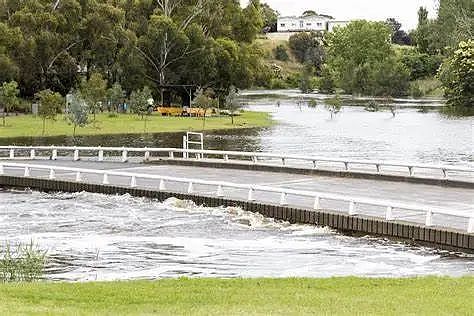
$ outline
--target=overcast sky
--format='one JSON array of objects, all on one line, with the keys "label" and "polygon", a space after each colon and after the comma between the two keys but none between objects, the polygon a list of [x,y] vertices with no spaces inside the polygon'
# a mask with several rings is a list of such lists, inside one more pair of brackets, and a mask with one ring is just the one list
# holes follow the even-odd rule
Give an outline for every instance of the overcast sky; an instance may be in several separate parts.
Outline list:
[{"label": "overcast sky", "polygon": [[[435,0],[327,0],[323,1],[313,0],[261,0],[261,2],[266,2],[273,8],[279,11],[281,15],[299,15],[306,10],[313,10],[321,14],[327,14],[332,16],[339,20],[363,19],[374,20],[384,20],[388,18],[393,17],[403,24],[401,28],[408,30],[416,28],[417,22],[417,12],[420,5],[428,8],[431,17],[435,17]],[[247,4],[249,0],[240,0],[243,5]]]}]

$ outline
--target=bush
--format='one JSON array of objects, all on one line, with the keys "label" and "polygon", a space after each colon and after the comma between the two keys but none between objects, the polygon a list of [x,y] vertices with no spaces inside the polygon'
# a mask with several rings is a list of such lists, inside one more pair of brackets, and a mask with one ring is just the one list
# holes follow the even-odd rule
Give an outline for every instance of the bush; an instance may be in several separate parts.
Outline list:
[{"label": "bush", "polygon": [[46,252],[41,250],[31,241],[29,244],[17,244],[14,248],[7,242],[1,249],[2,256],[0,259],[0,282],[31,282],[39,280],[43,277],[46,260]]},{"label": "bush", "polygon": [[280,44],[274,49],[274,53],[275,59],[282,61],[288,61],[289,59],[289,55],[288,55],[286,47],[282,44]]},{"label": "bush", "polygon": [[442,56],[434,55],[429,55],[425,53],[421,53],[416,50],[404,50],[401,58],[401,62],[406,66],[410,73],[410,80],[415,80],[433,76],[436,74],[443,60]]},{"label": "bush", "polygon": [[288,88],[288,84],[283,80],[278,78],[274,78],[272,79],[271,80],[269,86],[270,89],[286,89]]}]

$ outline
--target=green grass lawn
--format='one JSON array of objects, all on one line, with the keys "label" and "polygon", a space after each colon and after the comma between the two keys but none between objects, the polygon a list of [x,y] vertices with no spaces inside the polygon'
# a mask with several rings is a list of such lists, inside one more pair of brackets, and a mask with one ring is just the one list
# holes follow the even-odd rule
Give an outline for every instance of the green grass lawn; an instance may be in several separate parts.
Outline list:
[{"label": "green grass lawn", "polygon": [[[115,117],[111,117],[107,114],[98,114],[95,122],[83,128],[78,127],[76,131],[76,135],[124,134],[124,133],[139,134],[144,132],[144,120],[135,115],[124,114],[120,114]],[[272,125],[272,121],[269,113],[245,111],[241,116],[234,117],[234,126],[231,122],[231,118],[226,116],[206,118],[204,130],[243,128],[258,127],[264,127]],[[174,117],[165,117],[155,114],[148,117],[146,133],[172,132],[187,131],[203,131],[203,118]],[[30,115],[23,115],[19,116],[6,117],[6,127],[2,126],[2,123],[0,119],[0,137],[19,137],[42,136],[42,126],[43,122],[41,118]],[[66,121],[63,116],[58,116],[56,121],[46,120],[46,127],[44,136],[58,136],[67,135],[71,136],[73,133],[73,126]]]},{"label": "green grass lawn", "polygon": [[464,315],[472,315],[474,311],[474,278],[439,278],[431,277],[414,279],[370,279],[348,278],[316,279],[187,279],[152,281],[97,283],[54,283],[8,284],[0,285],[0,314],[53,314],[78,315],[82,314],[109,315],[149,314],[172,315],[264,315],[272,314],[287,315]]}]

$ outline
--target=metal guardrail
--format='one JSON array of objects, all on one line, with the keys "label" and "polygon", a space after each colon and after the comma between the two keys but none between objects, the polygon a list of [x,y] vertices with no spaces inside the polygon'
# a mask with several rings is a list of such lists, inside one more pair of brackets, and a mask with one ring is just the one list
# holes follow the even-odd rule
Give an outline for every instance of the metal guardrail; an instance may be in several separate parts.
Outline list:
[{"label": "metal guardrail", "polygon": [[322,200],[329,200],[349,203],[348,213],[351,217],[359,214],[357,210],[357,205],[366,205],[379,206],[385,209],[384,216],[386,220],[391,221],[395,219],[393,215],[394,209],[417,211],[425,214],[425,226],[433,226],[433,215],[438,214],[447,215],[464,218],[468,218],[468,225],[466,229],[468,233],[474,233],[474,214],[468,215],[450,211],[434,209],[434,208],[421,205],[400,203],[390,201],[358,197],[352,197],[345,195],[311,191],[298,190],[260,185],[241,184],[222,181],[214,181],[173,177],[105,170],[90,169],[66,167],[29,164],[7,163],[0,162],[0,175],[5,175],[8,169],[21,169],[24,177],[32,177],[31,170],[43,170],[48,172],[48,179],[52,180],[56,179],[56,171],[64,171],[75,174],[75,182],[83,182],[83,174],[94,174],[102,176],[101,185],[110,185],[109,177],[112,176],[129,178],[129,187],[134,188],[138,186],[137,180],[144,179],[159,181],[159,191],[165,191],[167,182],[183,183],[187,184],[187,194],[194,194],[194,185],[206,185],[216,187],[215,194],[218,197],[225,197],[224,188],[242,189],[247,191],[247,201],[255,201],[254,192],[267,192],[280,194],[279,205],[288,205],[287,199],[289,195],[303,197],[309,197],[314,199],[314,203],[313,208],[316,210],[320,209],[320,204]]},{"label": "metal guardrail", "polygon": [[397,167],[407,169],[407,175],[411,177],[415,177],[415,170],[427,169],[439,172],[441,179],[449,179],[449,173],[452,172],[464,173],[474,177],[474,168],[445,165],[424,164],[414,163],[405,163],[390,161],[359,160],[313,156],[279,154],[251,152],[204,150],[173,148],[136,148],[114,147],[67,147],[45,146],[0,146],[0,153],[3,151],[8,151],[8,158],[12,159],[16,158],[18,152],[29,151],[28,158],[35,159],[40,152],[46,152],[51,153],[50,159],[55,160],[58,158],[58,154],[64,152],[69,152],[73,153],[73,160],[80,160],[80,153],[89,152],[96,152],[98,157],[98,161],[104,161],[104,152],[117,152],[121,157],[122,162],[127,162],[129,158],[129,153],[143,153],[144,160],[149,160],[153,154],[166,153],[169,158],[175,159],[175,154],[181,154],[184,159],[191,159],[189,155],[193,155],[199,160],[203,159],[207,156],[218,157],[226,162],[241,161],[247,160],[257,164],[264,159],[278,159],[283,167],[291,160],[296,161],[309,162],[312,169],[318,169],[318,163],[336,163],[341,165],[344,171],[351,171],[350,167],[356,165],[373,167],[376,174],[389,174],[381,167]]}]

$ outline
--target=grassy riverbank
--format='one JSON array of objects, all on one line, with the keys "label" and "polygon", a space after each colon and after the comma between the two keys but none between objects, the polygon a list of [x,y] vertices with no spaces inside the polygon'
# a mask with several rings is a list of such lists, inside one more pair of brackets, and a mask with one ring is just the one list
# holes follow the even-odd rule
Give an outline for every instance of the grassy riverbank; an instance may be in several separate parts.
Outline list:
[{"label": "grassy riverbank", "polygon": [[[76,135],[96,135],[119,134],[139,134],[144,133],[145,127],[145,122],[139,117],[135,115],[125,114],[119,114],[115,117],[111,117],[107,114],[98,114],[95,122],[85,127],[78,127],[76,131]],[[234,117],[234,125],[232,125],[231,118],[226,116],[220,117],[212,117],[206,118],[204,130],[230,129],[239,128],[264,127],[273,125],[269,113],[245,111],[241,116]],[[203,131],[203,118],[165,117],[156,114],[148,117],[146,132],[149,133],[172,132],[189,131]],[[6,117],[6,127],[0,125],[0,137],[31,137],[42,136],[42,126],[43,122],[41,118],[30,115],[23,115],[19,116]],[[62,116],[58,116],[56,121],[47,120],[45,132],[44,136],[61,136],[63,135],[72,136],[73,132],[73,126],[68,123]]]},{"label": "grassy riverbank", "polygon": [[189,279],[150,281],[95,283],[56,283],[6,284],[0,285],[0,314],[61,314],[70,315],[95,314],[126,315],[130,314],[203,315],[266,315],[271,314],[290,315],[315,314],[348,315],[358,314],[367,315],[404,315],[408,314],[425,315],[469,315],[474,309],[474,278],[432,278],[413,279],[370,279],[348,278],[320,279],[230,279]]}]

